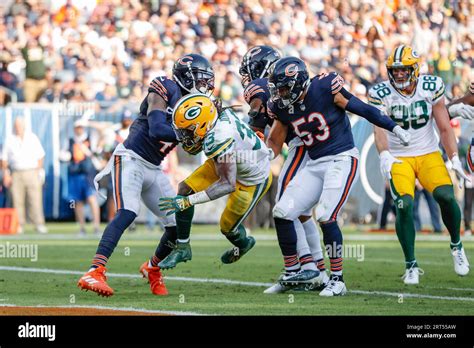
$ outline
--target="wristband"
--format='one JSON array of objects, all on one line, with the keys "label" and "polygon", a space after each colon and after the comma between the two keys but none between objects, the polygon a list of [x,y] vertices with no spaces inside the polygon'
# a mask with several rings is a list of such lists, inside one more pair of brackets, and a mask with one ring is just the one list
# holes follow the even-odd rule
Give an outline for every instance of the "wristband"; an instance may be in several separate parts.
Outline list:
[{"label": "wristband", "polygon": [[196,193],[189,196],[188,195],[189,202],[193,205],[197,204],[204,203],[211,201],[211,200],[207,194],[206,191],[200,191]]}]

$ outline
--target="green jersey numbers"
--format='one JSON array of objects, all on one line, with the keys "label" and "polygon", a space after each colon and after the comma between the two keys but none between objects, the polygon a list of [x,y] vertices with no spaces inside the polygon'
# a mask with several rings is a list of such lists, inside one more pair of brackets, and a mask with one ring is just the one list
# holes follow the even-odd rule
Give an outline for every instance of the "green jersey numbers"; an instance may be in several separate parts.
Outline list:
[{"label": "green jersey numbers", "polygon": [[422,88],[426,91],[430,91],[432,92],[436,90],[436,83],[437,79],[436,76],[426,75],[425,74],[422,78]]},{"label": "green jersey numbers", "polygon": [[383,98],[391,94],[391,92],[389,88],[383,83],[379,83],[372,88],[376,93],[379,98]]},{"label": "green jersey numbers", "polygon": [[235,116],[234,121],[237,127],[237,129],[242,140],[245,140],[246,136],[252,143],[254,143],[252,150],[259,150],[261,147],[261,141],[259,137],[257,136],[253,130],[249,128],[247,124],[241,122],[239,118]]},{"label": "green jersey numbers", "polygon": [[428,122],[430,117],[427,103],[423,100],[419,100],[407,106],[408,105],[399,104],[391,105],[391,109],[389,113],[392,119],[404,129],[407,130],[411,127],[413,129],[418,129],[424,127]]}]

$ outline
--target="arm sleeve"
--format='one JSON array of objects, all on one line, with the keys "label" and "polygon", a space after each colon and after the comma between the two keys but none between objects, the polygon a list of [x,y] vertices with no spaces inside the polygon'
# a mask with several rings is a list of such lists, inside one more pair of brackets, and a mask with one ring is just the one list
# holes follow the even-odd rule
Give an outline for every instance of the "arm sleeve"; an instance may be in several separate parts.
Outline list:
[{"label": "arm sleeve", "polygon": [[393,120],[383,113],[381,110],[374,107],[361,101],[361,100],[344,89],[342,89],[341,92],[344,96],[349,101],[346,107],[346,110],[353,113],[358,115],[366,119],[373,124],[379,127],[383,128],[387,130],[392,131],[396,124]]},{"label": "arm sleeve", "polygon": [[152,110],[148,115],[147,119],[149,127],[149,136],[153,139],[160,140],[158,141],[172,142],[176,141],[176,135],[171,125],[167,122],[166,117],[166,113],[161,110]]}]

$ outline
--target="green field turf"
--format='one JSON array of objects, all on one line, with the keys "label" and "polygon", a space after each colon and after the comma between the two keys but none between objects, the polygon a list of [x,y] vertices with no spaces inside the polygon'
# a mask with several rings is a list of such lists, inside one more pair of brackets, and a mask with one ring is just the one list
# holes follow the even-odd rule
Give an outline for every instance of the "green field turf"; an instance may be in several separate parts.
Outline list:
[{"label": "green field turf", "polygon": [[[82,292],[75,286],[80,275],[88,269],[99,239],[91,235],[81,239],[76,236],[77,227],[72,224],[49,224],[50,234],[43,236],[27,231],[25,235],[10,237],[0,236],[0,244],[11,243],[23,244],[28,243],[38,244],[38,259],[35,263],[27,259],[9,258],[0,258],[0,304],[27,306],[45,305],[50,306],[100,306],[228,315],[474,315],[474,274],[461,278],[454,273],[447,237],[423,236],[417,242],[417,256],[420,266],[426,273],[422,278],[419,286],[405,286],[400,278],[403,273],[404,265],[401,249],[394,235],[369,233],[353,228],[344,228],[346,244],[364,247],[363,262],[351,257],[344,260],[345,279],[349,292],[345,297],[321,298],[317,292],[292,292],[275,295],[264,295],[265,283],[275,282],[282,268],[282,262],[274,230],[253,230],[257,240],[255,248],[237,263],[224,266],[220,261],[220,254],[229,247],[229,243],[219,234],[217,226],[194,226],[192,236],[193,260],[165,273],[169,295],[165,297],[152,296],[144,279],[139,278],[138,268],[154,252],[160,233],[147,233],[141,225],[135,233],[125,233],[108,265],[110,286],[114,288],[116,294],[110,298],[102,298],[91,292]],[[70,271],[61,274],[15,271],[10,267],[18,267]],[[474,241],[464,241],[467,253],[474,262]],[[242,284],[227,284],[225,280],[247,282]]]}]

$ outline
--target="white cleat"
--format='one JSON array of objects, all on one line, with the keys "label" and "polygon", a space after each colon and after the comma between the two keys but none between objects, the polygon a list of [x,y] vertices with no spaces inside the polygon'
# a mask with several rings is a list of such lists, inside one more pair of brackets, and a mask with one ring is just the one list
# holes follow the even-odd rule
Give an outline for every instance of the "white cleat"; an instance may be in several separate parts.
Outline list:
[{"label": "white cleat", "polygon": [[263,293],[266,294],[275,294],[282,293],[290,289],[290,287],[284,286],[279,283],[277,283],[273,285],[265,290],[264,291]]},{"label": "white cleat", "polygon": [[405,273],[402,277],[402,280],[403,278],[405,284],[410,285],[414,285],[419,284],[419,276],[424,274],[423,270],[417,267],[412,267],[408,269],[406,269]]},{"label": "white cleat", "polygon": [[329,280],[329,281],[326,287],[321,291],[319,295],[321,296],[328,297],[339,296],[343,296],[347,293],[347,289],[345,284],[343,281],[339,281],[337,277],[332,278],[334,279]]},{"label": "white cleat", "polygon": [[330,280],[330,279],[326,271],[320,271],[321,283],[321,287],[324,288],[327,286]]},{"label": "white cleat", "polygon": [[455,248],[452,250],[452,254],[454,263],[454,269],[457,275],[464,276],[469,273],[469,263],[465,253],[464,248],[460,248],[460,249]]}]

